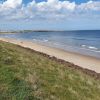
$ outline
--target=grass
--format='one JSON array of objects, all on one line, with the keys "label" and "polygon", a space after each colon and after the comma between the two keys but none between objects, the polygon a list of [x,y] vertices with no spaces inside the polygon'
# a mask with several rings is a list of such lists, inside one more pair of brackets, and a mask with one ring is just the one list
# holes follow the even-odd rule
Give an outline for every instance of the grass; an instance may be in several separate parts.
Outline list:
[{"label": "grass", "polygon": [[61,64],[55,61],[51,60],[46,57],[35,52],[18,46],[9,43],[1,42],[0,40],[0,100],[100,100],[100,80],[96,80],[92,77],[81,72],[82,71],[75,70],[71,68],[67,67],[67,65]]}]

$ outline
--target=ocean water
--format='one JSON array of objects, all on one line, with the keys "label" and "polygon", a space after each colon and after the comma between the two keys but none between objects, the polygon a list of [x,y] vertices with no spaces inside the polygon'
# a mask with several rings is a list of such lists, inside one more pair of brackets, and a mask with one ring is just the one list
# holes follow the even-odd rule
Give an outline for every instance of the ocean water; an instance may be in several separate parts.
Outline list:
[{"label": "ocean water", "polygon": [[79,53],[85,55],[93,56],[99,58],[100,58],[100,32],[99,30],[95,31],[91,30],[89,31],[68,31],[64,32],[66,31],[62,32],[34,32],[24,33],[8,34],[0,34],[0,37],[14,38],[18,39],[22,39],[29,40],[33,42],[38,42],[45,45],[58,48],[68,51]]}]

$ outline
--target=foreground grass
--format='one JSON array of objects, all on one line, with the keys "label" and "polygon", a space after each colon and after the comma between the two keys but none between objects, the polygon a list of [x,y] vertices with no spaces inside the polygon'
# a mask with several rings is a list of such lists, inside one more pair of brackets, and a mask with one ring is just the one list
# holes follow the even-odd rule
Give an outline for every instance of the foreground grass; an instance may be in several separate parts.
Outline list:
[{"label": "foreground grass", "polygon": [[100,80],[96,80],[93,78],[77,70],[73,70],[73,69],[66,66],[55,61],[51,60],[44,56],[27,49],[22,48],[18,46],[12,44],[6,43],[0,41],[0,100],[100,100]]}]

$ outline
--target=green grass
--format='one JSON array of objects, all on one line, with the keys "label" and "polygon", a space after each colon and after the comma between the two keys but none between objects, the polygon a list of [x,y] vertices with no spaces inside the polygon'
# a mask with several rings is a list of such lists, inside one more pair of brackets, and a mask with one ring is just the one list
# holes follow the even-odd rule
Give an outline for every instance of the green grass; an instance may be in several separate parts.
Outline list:
[{"label": "green grass", "polygon": [[[18,46],[0,41],[0,100],[100,100],[100,80],[96,80],[92,77],[72,68],[69,68],[68,65],[61,64],[56,61],[51,60],[44,56],[30,50],[22,48]],[[72,66],[74,65],[69,65]]]}]

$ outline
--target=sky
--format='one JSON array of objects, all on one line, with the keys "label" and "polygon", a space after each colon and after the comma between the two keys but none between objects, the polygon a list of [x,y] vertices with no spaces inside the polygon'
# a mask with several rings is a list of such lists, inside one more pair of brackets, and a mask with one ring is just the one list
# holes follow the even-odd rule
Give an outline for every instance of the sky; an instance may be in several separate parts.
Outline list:
[{"label": "sky", "polygon": [[96,30],[96,29],[100,30],[100,0],[0,0],[0,30]]}]

